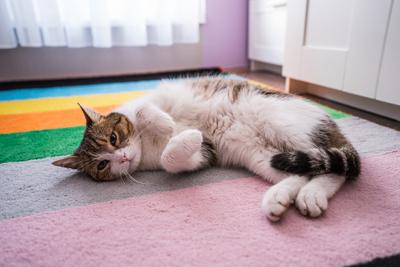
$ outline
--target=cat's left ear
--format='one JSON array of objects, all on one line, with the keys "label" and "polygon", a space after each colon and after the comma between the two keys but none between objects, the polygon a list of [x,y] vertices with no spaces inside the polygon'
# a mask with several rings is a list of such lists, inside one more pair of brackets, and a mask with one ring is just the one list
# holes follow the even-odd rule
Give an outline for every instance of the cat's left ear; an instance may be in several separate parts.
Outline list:
[{"label": "cat's left ear", "polygon": [[86,106],[79,103],[78,104],[79,106],[83,112],[86,120],[86,124],[88,128],[90,126],[94,123],[98,121],[99,121],[102,116],[102,115],[91,108]]},{"label": "cat's left ear", "polygon": [[51,163],[56,166],[68,168],[73,169],[78,169],[79,165],[79,158],[76,156],[67,156],[67,157],[57,160]]}]

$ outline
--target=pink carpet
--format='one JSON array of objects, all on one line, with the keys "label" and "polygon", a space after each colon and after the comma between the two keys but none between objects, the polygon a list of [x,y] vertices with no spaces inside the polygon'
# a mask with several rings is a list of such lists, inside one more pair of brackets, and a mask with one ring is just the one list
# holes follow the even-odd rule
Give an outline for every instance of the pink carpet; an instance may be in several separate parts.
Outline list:
[{"label": "pink carpet", "polygon": [[0,266],[186,266],[342,266],[370,260],[376,257],[389,255],[400,252],[400,151],[363,159],[362,178],[355,183],[346,185],[331,202],[327,213],[320,219],[305,219],[293,208],[278,225],[270,223],[262,216],[260,209],[261,194],[268,188],[265,183],[255,178],[247,178],[232,180],[174,191],[158,193],[98,204],[0,221]]}]

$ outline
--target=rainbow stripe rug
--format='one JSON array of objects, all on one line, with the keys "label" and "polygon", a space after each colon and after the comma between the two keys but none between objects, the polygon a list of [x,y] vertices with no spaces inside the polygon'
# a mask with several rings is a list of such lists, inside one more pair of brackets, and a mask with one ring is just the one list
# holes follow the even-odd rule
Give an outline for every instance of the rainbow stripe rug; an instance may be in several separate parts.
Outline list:
[{"label": "rainbow stripe rug", "polygon": [[105,113],[124,102],[146,94],[158,84],[159,80],[142,81],[45,88],[35,88],[0,91],[0,266],[232,266],[342,266],[369,262],[376,258],[384,258],[373,263],[399,259],[391,256],[400,253],[400,133],[353,116],[324,107],[337,122],[362,155],[362,175],[357,182],[346,185],[331,202],[327,213],[321,219],[306,219],[292,208],[280,223],[272,224],[262,216],[260,208],[261,195],[270,186],[244,170],[215,168],[193,173],[174,175],[158,172],[137,173],[135,178],[145,183],[138,184],[120,180],[106,183],[97,183],[77,172],[52,166],[51,162],[57,157],[69,154],[77,147],[82,137],[84,120],[76,102],[85,104]]}]

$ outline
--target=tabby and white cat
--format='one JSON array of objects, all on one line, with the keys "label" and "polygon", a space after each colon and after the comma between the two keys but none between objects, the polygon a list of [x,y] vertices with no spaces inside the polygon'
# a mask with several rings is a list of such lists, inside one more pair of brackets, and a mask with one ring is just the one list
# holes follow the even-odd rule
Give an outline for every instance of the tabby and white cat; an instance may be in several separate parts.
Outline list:
[{"label": "tabby and white cat", "polygon": [[56,161],[52,164],[82,171],[99,181],[111,180],[136,171],[155,170],[162,169],[172,173],[190,171],[217,165],[226,167],[237,166],[245,168],[274,184],[264,195],[262,201],[262,209],[270,220],[278,221],[291,204],[295,202],[302,215],[319,216],[327,209],[329,199],[334,195],[345,181],[356,178],[360,171],[360,162],[357,152],[326,113],[317,107],[295,96],[278,92],[265,90],[244,81],[228,80],[218,77],[197,79],[185,79],[172,82],[164,81],[155,92],[150,95],[123,105],[106,116],[102,115],[87,107],[81,106],[86,118],[87,125],[82,142],[73,155]]}]

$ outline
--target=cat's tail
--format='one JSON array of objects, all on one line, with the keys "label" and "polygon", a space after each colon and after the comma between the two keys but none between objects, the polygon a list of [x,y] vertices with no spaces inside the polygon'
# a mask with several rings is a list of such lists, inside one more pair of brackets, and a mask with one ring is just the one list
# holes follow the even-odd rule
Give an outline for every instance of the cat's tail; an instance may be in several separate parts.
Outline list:
[{"label": "cat's tail", "polygon": [[332,173],[345,176],[347,180],[352,180],[358,177],[360,173],[360,165],[361,167],[359,156],[357,152],[352,145],[348,143],[342,147],[338,148],[316,149],[318,148],[301,151],[285,152],[274,155],[271,160],[271,166],[276,169],[287,172],[297,174],[314,176],[319,174]]}]

